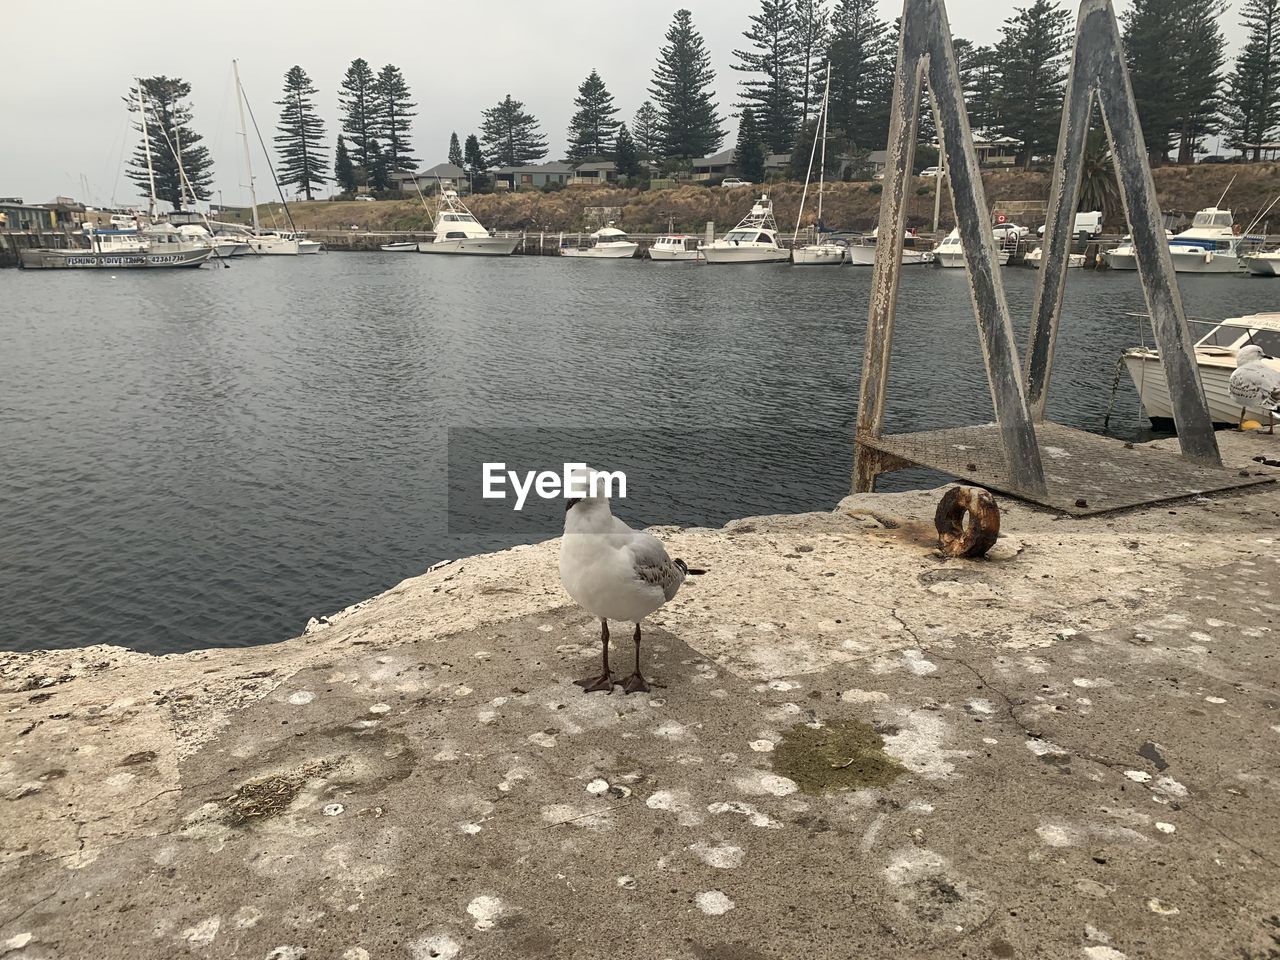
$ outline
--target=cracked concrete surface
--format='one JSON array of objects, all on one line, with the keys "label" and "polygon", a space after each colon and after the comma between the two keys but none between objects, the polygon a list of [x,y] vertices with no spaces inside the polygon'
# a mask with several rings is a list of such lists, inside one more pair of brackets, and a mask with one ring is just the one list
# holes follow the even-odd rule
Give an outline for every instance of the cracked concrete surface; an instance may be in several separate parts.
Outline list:
[{"label": "cracked concrete surface", "polygon": [[[597,657],[597,626],[559,590],[554,542],[446,564],[278,645],[153,658],[110,647],[0,656],[0,813],[0,958],[526,958],[907,958],[1280,958],[1280,838],[1278,834],[1280,489],[1273,487],[1089,520],[1061,520],[1005,500],[1000,560],[944,561],[928,538],[937,492],[848,498],[831,514],[751,518],[717,530],[657,530],[677,553],[709,569],[649,622],[648,670],[663,686],[646,695],[585,695],[570,683]],[[789,730],[855,720],[871,725],[900,774],[885,785],[812,794],[774,771],[773,754]],[[1222,434],[1227,459],[1244,466],[1276,441]]]}]

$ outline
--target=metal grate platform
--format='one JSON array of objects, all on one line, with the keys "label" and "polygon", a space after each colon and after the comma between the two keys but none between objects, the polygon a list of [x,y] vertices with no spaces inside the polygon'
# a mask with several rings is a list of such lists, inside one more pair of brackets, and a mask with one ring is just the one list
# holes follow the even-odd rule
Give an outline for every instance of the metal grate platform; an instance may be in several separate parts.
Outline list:
[{"label": "metal grate platform", "polygon": [[[997,425],[992,424],[858,439],[860,445],[911,465],[934,469],[980,486],[1071,515],[1086,516],[1271,482],[1271,478],[1242,475],[1237,471],[1199,465],[1173,453],[1136,445],[1048,422],[1036,424],[1037,443],[1044,467],[1047,493],[1039,497],[1014,488]],[[905,464],[885,465],[894,470]]]}]

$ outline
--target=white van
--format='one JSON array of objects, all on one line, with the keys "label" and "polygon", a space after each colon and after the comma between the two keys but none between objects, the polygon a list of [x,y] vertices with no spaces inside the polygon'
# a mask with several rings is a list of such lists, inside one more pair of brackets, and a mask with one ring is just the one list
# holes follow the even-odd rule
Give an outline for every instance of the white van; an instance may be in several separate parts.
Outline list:
[{"label": "white van", "polygon": [[[1103,216],[1101,212],[1093,211],[1091,212],[1078,212],[1075,216],[1072,233],[1073,237],[1078,236],[1083,232],[1091,238],[1096,238],[1102,234]],[[1041,225],[1038,229],[1038,235],[1043,238],[1045,231],[1045,226]]]}]

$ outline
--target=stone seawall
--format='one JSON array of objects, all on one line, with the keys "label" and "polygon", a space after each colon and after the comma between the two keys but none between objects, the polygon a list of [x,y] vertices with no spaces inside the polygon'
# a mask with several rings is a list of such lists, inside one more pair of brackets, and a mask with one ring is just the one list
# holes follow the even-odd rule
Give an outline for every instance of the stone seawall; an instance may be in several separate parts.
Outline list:
[{"label": "stone seawall", "polygon": [[[743,519],[718,530],[655,528],[673,552],[707,569],[646,624],[650,694],[585,694],[572,684],[598,657],[598,626],[558,585],[555,541],[447,563],[274,645],[153,658],[114,647],[0,655],[1,957],[51,958],[598,958],[622,952],[653,958],[1270,958],[1280,946],[1280,690],[1280,488],[1271,483],[1252,491],[1073,521],[1002,500],[1004,535],[988,561],[944,560],[930,522],[939,491],[846,498],[833,512]],[[1278,438],[1220,434],[1230,465],[1277,474],[1251,458],[1280,453]]]}]

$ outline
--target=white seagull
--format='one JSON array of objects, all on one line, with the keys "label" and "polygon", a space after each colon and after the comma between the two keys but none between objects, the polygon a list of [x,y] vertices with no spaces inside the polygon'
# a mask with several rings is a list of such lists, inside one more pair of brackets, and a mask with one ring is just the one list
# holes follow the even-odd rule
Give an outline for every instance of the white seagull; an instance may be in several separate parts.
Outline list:
[{"label": "white seagull", "polygon": [[560,558],[561,582],[571,597],[601,621],[602,673],[574,682],[586,691],[611,691],[614,683],[609,666],[609,619],[634,622],[635,665],[634,672],[620,684],[627,694],[650,690],[640,668],[641,620],[674,597],[690,571],[681,559],[672,560],[659,540],[648,532],[634,530],[611,513],[607,496],[591,490],[585,497],[568,497]]},{"label": "white seagull", "polygon": [[1229,378],[1229,395],[1242,406],[1240,419],[1242,429],[1247,406],[1265,410],[1268,414],[1268,433],[1274,433],[1274,415],[1280,411],[1280,371],[1263,363],[1265,354],[1261,347],[1251,344],[1239,349],[1237,356],[1237,368]]}]

